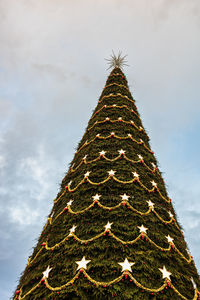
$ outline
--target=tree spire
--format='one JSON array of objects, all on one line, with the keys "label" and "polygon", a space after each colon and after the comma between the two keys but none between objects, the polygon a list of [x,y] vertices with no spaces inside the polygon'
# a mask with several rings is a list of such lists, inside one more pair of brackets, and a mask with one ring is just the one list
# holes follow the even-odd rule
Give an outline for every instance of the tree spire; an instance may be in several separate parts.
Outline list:
[{"label": "tree spire", "polygon": [[109,59],[105,59],[108,61],[109,67],[108,69],[113,68],[118,68],[123,69],[124,66],[128,66],[126,59],[127,55],[123,56],[122,57],[122,53],[120,50],[117,56],[114,52],[113,50],[112,53]]}]

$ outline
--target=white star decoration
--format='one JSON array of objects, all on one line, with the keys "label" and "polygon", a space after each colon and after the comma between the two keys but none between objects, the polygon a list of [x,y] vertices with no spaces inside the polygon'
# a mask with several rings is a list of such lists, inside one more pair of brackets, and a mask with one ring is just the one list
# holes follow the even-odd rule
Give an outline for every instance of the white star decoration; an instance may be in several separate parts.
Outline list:
[{"label": "white star decoration", "polygon": [[111,106],[115,107],[118,105],[114,104]]},{"label": "white star decoration", "polygon": [[112,131],[110,135],[113,136],[116,134],[113,132]]},{"label": "white star decoration", "polygon": [[49,274],[52,269],[52,267],[51,269],[48,265],[47,269],[43,272],[43,278],[48,278]]},{"label": "white star decoration", "polygon": [[139,177],[139,176],[136,172],[132,172],[134,176],[134,177],[138,179]]},{"label": "white star decoration", "polygon": [[147,201],[147,202],[150,208],[152,208],[153,211],[154,208],[154,204],[155,203],[151,202],[151,200]]},{"label": "white star decoration", "polygon": [[107,120],[107,121],[111,119],[108,117],[107,116],[105,120]]},{"label": "white star decoration", "polygon": [[86,159],[88,155],[85,155],[83,158],[84,161]]},{"label": "white star decoration", "polygon": [[197,287],[197,286],[195,282],[194,281],[194,280],[192,276],[191,279],[193,285],[194,291]]},{"label": "white star decoration", "polygon": [[102,150],[102,151],[98,153],[102,156],[106,154],[106,151]]},{"label": "white star decoration", "polygon": [[125,154],[125,150],[122,149],[118,150],[118,151],[120,155],[124,155]]},{"label": "white star decoration", "polygon": [[175,239],[171,238],[169,235],[167,236],[166,237],[169,243],[173,243],[173,240]]},{"label": "white star decoration", "polygon": [[121,121],[122,119],[122,117],[119,117],[118,120]]},{"label": "white star decoration", "polygon": [[143,226],[145,225],[138,226],[139,230],[140,228],[140,233],[147,233],[145,232],[149,229]]},{"label": "white star decoration", "polygon": [[75,232],[75,230],[77,226],[73,225],[71,229],[70,230],[70,234]]},{"label": "white star decoration", "polygon": [[96,137],[99,137],[100,135],[101,134],[96,134]]},{"label": "white star decoration", "polygon": [[82,269],[80,268],[86,269],[87,268],[87,264],[92,260],[85,260],[85,256],[84,255],[81,261],[77,261],[76,263],[78,264],[77,270]]},{"label": "white star decoration", "polygon": [[97,195],[91,197],[95,200],[93,201],[98,200],[99,200],[101,196],[102,195],[95,194]]},{"label": "white star decoration", "polygon": [[68,184],[69,187],[72,183],[72,179]]},{"label": "white star decoration", "polygon": [[114,175],[116,171],[111,170],[109,171],[108,172],[109,176],[112,176],[110,177],[114,176]]},{"label": "white star decoration", "polygon": [[123,198],[121,199],[123,200],[127,200],[127,201],[129,200],[127,199],[131,197],[125,194],[120,196]]},{"label": "white star decoration", "polygon": [[173,218],[173,213],[172,215],[171,211],[168,211],[170,218]]},{"label": "white star decoration", "polygon": [[111,225],[114,223],[110,223],[109,220],[105,226],[104,225],[105,229],[106,230],[111,229]]},{"label": "white star decoration", "polygon": [[69,205],[70,207],[73,202],[73,200],[71,200],[67,203],[68,207]]},{"label": "white star decoration", "polygon": [[138,158],[141,160],[143,160],[143,156],[139,154],[138,153]]},{"label": "white star decoration", "polygon": [[132,135],[130,134],[128,134],[128,137],[132,137]]},{"label": "white star decoration", "polygon": [[151,163],[154,169],[155,167],[156,169],[156,165],[153,163]]},{"label": "white star decoration", "polygon": [[124,271],[128,271],[132,272],[131,266],[135,264],[136,263],[130,262],[130,264],[127,258],[124,260],[125,261],[117,264],[121,265],[122,269],[122,273]]},{"label": "white star decoration", "polygon": [[85,178],[88,177],[91,172],[89,171],[87,171],[84,175]]},{"label": "white star decoration", "polygon": [[171,272],[167,271],[165,266],[163,266],[163,269],[159,268],[159,269],[161,272],[163,276],[163,279],[166,278],[170,280],[170,278]]},{"label": "white star decoration", "polygon": [[152,185],[155,187],[157,187],[157,183],[155,181],[151,181]]}]

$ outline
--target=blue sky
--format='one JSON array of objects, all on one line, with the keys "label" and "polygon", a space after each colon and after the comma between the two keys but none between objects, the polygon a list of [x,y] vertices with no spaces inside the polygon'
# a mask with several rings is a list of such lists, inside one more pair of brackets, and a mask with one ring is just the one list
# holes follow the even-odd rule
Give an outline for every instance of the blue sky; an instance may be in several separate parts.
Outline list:
[{"label": "blue sky", "polygon": [[180,222],[183,226],[186,240],[200,273],[200,158],[199,154],[200,140],[199,136],[200,128],[200,57],[200,0],[156,0],[152,1],[144,0],[98,0],[73,1],[59,0],[0,0],[0,188],[0,300],[8,299],[16,287],[18,279],[25,266],[45,222],[59,188],[60,183],[74,154],[77,145],[83,134],[109,73],[104,58],[108,58],[112,50],[127,53],[129,66],[124,70],[129,82],[130,89],[135,99],[145,127],[150,137],[152,148],[157,158]]}]

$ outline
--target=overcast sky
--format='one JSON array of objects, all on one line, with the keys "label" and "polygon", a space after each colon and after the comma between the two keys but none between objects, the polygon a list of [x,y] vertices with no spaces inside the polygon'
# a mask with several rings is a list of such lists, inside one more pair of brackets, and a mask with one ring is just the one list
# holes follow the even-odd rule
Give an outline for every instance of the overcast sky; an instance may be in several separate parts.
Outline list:
[{"label": "overcast sky", "polygon": [[180,222],[185,230],[185,237],[200,272],[200,135],[200,5],[200,0],[72,0],[0,0],[0,300],[7,300],[15,289],[20,274],[24,269],[28,258],[45,223],[62,179],[74,154],[76,147],[84,132],[86,126],[109,74],[104,58],[108,58],[112,50],[116,52],[122,50],[123,54],[128,54],[129,67],[124,69],[132,93],[135,99],[145,127],[150,137],[152,148],[157,158]]}]

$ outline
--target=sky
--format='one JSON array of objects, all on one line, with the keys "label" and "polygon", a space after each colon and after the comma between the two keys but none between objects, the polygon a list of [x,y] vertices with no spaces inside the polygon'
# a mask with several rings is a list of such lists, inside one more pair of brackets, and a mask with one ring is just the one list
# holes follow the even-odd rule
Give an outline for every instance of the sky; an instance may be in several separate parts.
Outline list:
[{"label": "sky", "polygon": [[20,276],[26,265],[28,258],[45,223],[66,171],[85,129],[109,74],[105,59],[109,57],[113,49],[117,54],[120,49],[127,57],[129,66],[124,69],[132,94],[136,101],[144,126],[149,134],[152,148],[156,155],[180,223],[183,227],[186,240],[200,274],[200,158],[199,154],[200,140],[200,55],[200,0],[95,0],[0,0],[0,224],[0,299],[5,300],[11,297]]}]

